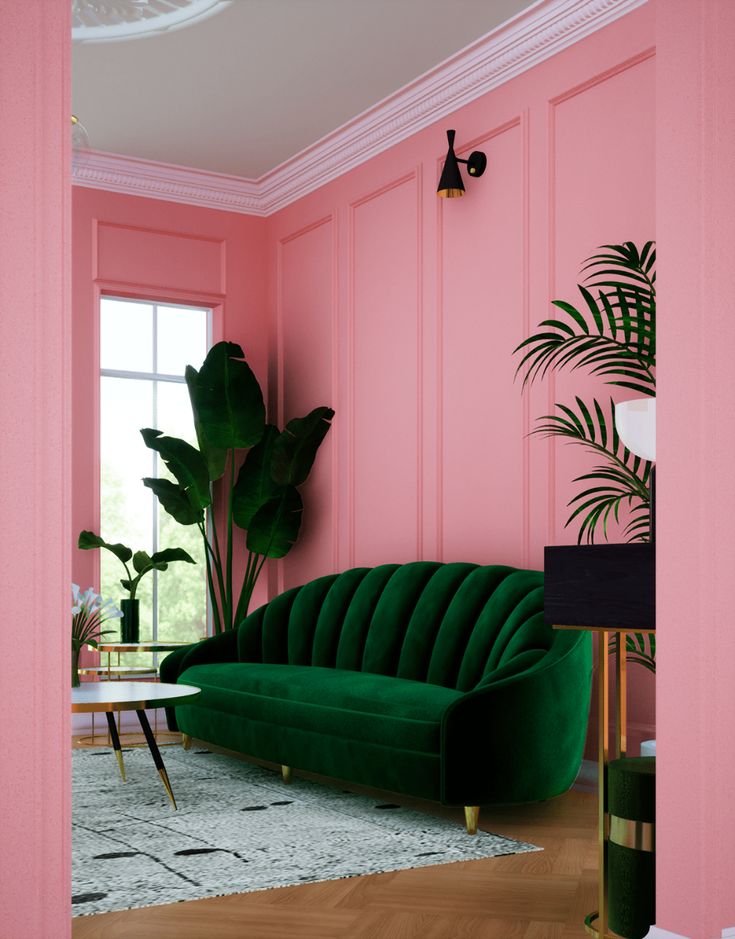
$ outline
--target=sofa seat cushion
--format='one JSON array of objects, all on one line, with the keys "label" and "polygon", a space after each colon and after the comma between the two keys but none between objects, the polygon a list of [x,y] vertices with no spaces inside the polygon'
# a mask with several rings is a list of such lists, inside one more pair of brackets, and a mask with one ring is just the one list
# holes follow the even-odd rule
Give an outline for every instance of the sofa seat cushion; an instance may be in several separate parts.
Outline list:
[{"label": "sofa seat cushion", "polygon": [[448,706],[462,696],[461,692],[440,686],[371,673],[321,667],[251,663],[218,663],[189,667],[179,677],[180,682],[201,688],[202,693],[192,706],[235,714],[239,717],[286,727],[411,751],[438,754],[440,750],[440,732],[442,717]]}]

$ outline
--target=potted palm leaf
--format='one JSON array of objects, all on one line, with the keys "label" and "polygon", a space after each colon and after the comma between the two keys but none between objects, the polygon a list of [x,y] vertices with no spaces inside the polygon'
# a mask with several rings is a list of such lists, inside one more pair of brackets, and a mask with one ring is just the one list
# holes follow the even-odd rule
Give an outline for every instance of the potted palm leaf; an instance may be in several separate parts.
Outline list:
[{"label": "potted palm leaf", "polygon": [[[655,396],[656,330],[655,243],[648,241],[641,247],[630,241],[620,244],[603,245],[584,263],[585,281],[577,286],[581,301],[576,305],[564,300],[552,300],[556,315],[541,322],[536,331],[513,350],[521,356],[516,375],[523,375],[523,389],[554,371],[584,369],[605,383],[647,397]],[[556,403],[554,413],[540,417],[532,434],[560,437],[595,454],[596,462],[592,469],[574,479],[581,487],[568,504],[570,513],[565,525],[578,524],[578,544],[593,544],[600,531],[607,541],[610,524],[620,522],[622,508],[629,512],[622,533],[627,542],[651,541],[651,462],[631,453],[622,443],[615,424],[615,407],[612,398],[603,402],[575,396],[574,402]],[[631,660],[655,671],[655,638],[636,634],[626,637]]]}]

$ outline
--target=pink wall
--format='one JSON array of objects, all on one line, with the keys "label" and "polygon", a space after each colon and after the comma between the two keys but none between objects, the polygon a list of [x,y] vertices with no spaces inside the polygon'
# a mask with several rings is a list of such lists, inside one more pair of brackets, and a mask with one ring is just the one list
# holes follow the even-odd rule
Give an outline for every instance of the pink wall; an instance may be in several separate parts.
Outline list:
[{"label": "pink wall", "polygon": [[0,935],[13,939],[63,939],[70,934],[70,767],[69,740],[70,429],[69,156],[70,73],[69,50],[70,9],[68,0],[29,4],[0,0],[0,99],[3,105],[0,150],[0,429],[2,460],[0,564],[3,639],[0,672],[3,705],[0,711]]},{"label": "pink wall", "polygon": [[[239,342],[265,390],[267,367],[267,324],[264,270],[265,261],[264,222],[261,218],[76,187],[73,193],[73,291],[74,379],[73,398],[74,432],[72,530],[75,536],[84,528],[99,531],[99,335],[97,309],[101,292],[210,306],[214,309],[213,338]],[[84,552],[73,549],[74,580],[83,585],[99,583],[99,552]],[[263,577],[255,602],[265,599],[266,582]]]},{"label": "pink wall", "polygon": [[[541,566],[543,545],[574,540],[577,532],[563,529],[574,476],[591,464],[579,450],[527,437],[533,419],[582,390],[607,400],[610,390],[579,374],[563,375],[521,397],[511,350],[548,313],[550,298],[575,296],[580,262],[603,242],[654,238],[654,10],[647,5],[272,216],[267,222],[273,326],[271,392],[287,419],[325,402],[336,408],[336,420],[305,494],[304,538],[280,566],[276,587],[290,586],[324,572],[361,564],[429,558]],[[448,127],[456,127],[460,150],[485,149],[489,166],[483,179],[468,182],[466,198],[441,201],[435,193]],[[654,729],[654,690],[650,674],[632,669],[630,735],[633,747]]]},{"label": "pink wall", "polygon": [[661,308],[660,336],[658,613],[660,632],[660,672],[658,677],[659,743],[657,794],[658,925],[693,939],[720,937],[724,927],[735,927],[735,813],[732,800],[735,783],[735,631],[733,627],[733,571],[735,567],[735,437],[733,433],[735,334],[732,299],[735,294],[735,188],[732,181],[735,164],[735,5],[729,0],[689,0],[659,5],[657,97],[657,178]]}]

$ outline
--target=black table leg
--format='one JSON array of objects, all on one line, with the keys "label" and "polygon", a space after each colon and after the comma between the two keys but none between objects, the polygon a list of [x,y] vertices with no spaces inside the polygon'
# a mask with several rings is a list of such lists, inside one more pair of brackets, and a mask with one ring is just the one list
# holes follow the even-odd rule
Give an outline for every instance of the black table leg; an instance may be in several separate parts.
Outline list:
[{"label": "black table leg", "polygon": [[165,767],[158,747],[144,709],[136,711],[156,767],[162,780],[174,808],[177,809],[176,803]]},{"label": "black table leg", "polygon": [[114,714],[110,711],[105,711],[110,736],[121,775],[124,782],[126,781],[126,777],[121,746],[117,728],[115,723]]}]

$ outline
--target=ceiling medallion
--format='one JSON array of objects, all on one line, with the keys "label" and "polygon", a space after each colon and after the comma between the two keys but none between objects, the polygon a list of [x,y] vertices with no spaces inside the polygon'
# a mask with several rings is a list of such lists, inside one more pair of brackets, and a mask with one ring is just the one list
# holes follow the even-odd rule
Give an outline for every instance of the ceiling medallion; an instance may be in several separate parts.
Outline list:
[{"label": "ceiling medallion", "polygon": [[125,40],[163,33],[191,25],[225,8],[232,0],[72,0],[72,39],[78,42],[100,42]]}]

